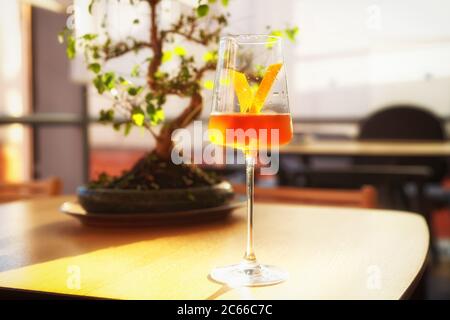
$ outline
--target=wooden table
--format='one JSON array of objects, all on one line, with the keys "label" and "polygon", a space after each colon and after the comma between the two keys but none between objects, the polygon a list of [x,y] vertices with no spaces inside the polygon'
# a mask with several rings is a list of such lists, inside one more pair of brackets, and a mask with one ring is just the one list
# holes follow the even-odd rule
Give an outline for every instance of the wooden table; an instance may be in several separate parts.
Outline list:
[{"label": "wooden table", "polygon": [[290,279],[284,283],[269,287],[231,289],[211,281],[206,277],[213,267],[239,261],[243,253],[245,234],[245,209],[239,210],[226,220],[209,224],[132,229],[103,229],[83,227],[77,221],[58,212],[59,204],[73,197],[58,197],[51,199],[23,201],[0,205],[0,286],[5,290],[25,290],[82,296],[127,299],[379,299],[398,299],[409,293],[423,270],[428,249],[429,235],[425,221],[421,216],[405,212],[375,210],[269,204],[256,204],[256,252],[261,261],[282,266],[290,272]]},{"label": "wooden table", "polygon": [[307,140],[305,141],[295,141],[287,145],[280,148],[280,153],[287,153],[303,155],[309,155],[346,156],[394,156],[398,157],[402,156],[411,157],[450,157],[450,141],[438,142],[413,142],[374,141],[372,142],[366,141],[346,140],[342,141],[322,140]]}]

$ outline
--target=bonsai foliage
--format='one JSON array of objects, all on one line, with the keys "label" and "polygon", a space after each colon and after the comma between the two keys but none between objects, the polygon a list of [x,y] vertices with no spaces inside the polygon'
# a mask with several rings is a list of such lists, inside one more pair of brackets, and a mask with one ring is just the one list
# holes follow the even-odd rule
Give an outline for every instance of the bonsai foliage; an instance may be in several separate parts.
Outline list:
[{"label": "bonsai foliage", "polygon": [[[172,134],[176,129],[186,127],[202,113],[203,99],[201,93],[203,89],[212,90],[212,81],[201,82],[207,71],[215,70],[219,37],[228,23],[229,14],[219,13],[210,6],[225,8],[228,4],[228,0],[200,0],[197,7],[187,14],[183,13],[172,25],[164,29],[160,28],[158,21],[161,0],[126,0],[132,5],[137,5],[141,2],[147,3],[149,8],[149,38],[144,41],[129,37],[115,43],[106,30],[100,34],[86,34],[76,37],[72,30],[65,29],[59,36],[59,40],[66,43],[67,58],[73,59],[78,51],[83,53],[87,67],[93,74],[92,82],[99,94],[111,96],[112,100],[111,106],[101,111],[99,121],[112,124],[115,130],[122,130],[126,136],[134,125],[148,130],[156,141],[155,153],[160,159],[169,160],[173,145],[171,139]],[[129,74],[125,75],[104,69],[106,62],[128,54],[143,52],[148,52],[148,56],[141,65],[130,66]],[[187,98],[187,104],[177,117],[169,121],[165,121],[164,108],[169,95]],[[200,46],[204,52],[200,61],[183,46],[178,44],[187,42]],[[293,41],[298,31],[297,27],[291,29],[272,31],[273,35],[282,35]],[[173,72],[164,71],[163,64],[176,59],[178,66]],[[91,14],[100,0],[91,0],[88,9]],[[108,23],[108,17],[104,16],[103,27]],[[142,23],[138,18],[131,22],[137,24]],[[145,75],[145,83],[137,81]]]}]

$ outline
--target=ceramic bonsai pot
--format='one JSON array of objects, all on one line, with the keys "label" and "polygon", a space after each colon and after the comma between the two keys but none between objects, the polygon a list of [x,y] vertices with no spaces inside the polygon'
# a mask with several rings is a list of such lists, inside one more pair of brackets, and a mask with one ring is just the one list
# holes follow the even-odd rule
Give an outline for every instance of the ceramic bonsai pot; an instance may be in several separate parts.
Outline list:
[{"label": "ceramic bonsai pot", "polygon": [[215,185],[189,188],[175,189],[145,190],[147,191],[134,190],[116,189],[90,188],[83,186],[78,188],[77,192],[78,196],[78,200],[82,207],[89,213],[101,214],[104,213],[157,213],[209,208],[225,205],[234,197],[234,193],[231,184],[227,182],[222,182]]}]

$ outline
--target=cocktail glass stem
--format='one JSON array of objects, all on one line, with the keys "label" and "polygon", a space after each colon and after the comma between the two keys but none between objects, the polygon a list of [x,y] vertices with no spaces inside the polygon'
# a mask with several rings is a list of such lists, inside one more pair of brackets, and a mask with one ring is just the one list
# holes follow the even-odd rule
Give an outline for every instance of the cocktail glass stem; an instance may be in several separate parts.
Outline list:
[{"label": "cocktail glass stem", "polygon": [[253,232],[254,222],[253,210],[254,198],[254,169],[257,157],[255,152],[245,151],[246,167],[247,211],[247,242],[245,254],[241,262],[237,264],[222,267],[214,268],[211,274],[212,279],[229,285],[233,287],[240,286],[257,286],[275,284],[283,281],[287,279],[288,275],[285,271],[274,266],[260,264],[256,258],[254,248],[254,236]]},{"label": "cocktail glass stem", "polygon": [[254,170],[256,159],[254,155],[250,152],[245,152],[246,168],[246,182],[247,204],[247,242],[246,249],[244,257],[244,263],[254,266],[257,262],[254,250],[253,224],[254,218],[253,214],[254,192]]}]

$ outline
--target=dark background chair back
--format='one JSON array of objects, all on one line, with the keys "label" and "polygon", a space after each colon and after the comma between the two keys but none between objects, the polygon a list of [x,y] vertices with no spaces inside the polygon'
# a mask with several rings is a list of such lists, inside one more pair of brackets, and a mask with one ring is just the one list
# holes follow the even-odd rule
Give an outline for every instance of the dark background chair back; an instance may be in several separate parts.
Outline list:
[{"label": "dark background chair back", "polygon": [[[390,107],[383,109],[369,116],[361,125],[358,139],[363,141],[372,140],[395,140],[418,141],[442,141],[446,139],[446,135],[441,120],[432,113],[426,110],[415,106],[403,105],[395,105]],[[415,165],[426,166],[432,169],[433,175],[431,180],[435,181],[439,181],[443,178],[447,171],[447,162],[441,158],[426,157],[422,158],[410,158],[379,157],[375,158],[361,158],[356,161],[359,164],[374,164],[381,165],[385,164],[398,165]]]},{"label": "dark background chair back", "polygon": [[440,119],[427,110],[412,106],[402,105],[398,105],[383,109],[369,116],[362,124],[360,128],[359,140],[392,140],[396,139],[401,140],[445,140],[445,132]]}]

